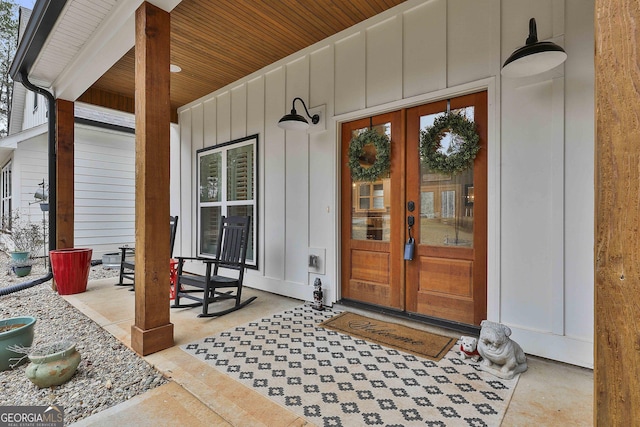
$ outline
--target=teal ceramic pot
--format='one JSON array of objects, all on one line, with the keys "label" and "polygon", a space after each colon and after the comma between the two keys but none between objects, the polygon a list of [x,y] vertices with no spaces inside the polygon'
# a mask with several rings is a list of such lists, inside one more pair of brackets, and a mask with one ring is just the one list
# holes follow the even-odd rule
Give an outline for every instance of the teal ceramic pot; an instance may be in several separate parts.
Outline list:
[{"label": "teal ceramic pot", "polygon": [[64,341],[52,344],[52,345],[38,349],[28,355],[29,359],[31,363],[26,369],[25,373],[28,379],[40,388],[44,388],[63,384],[69,380],[74,374],[81,360],[81,354],[75,349],[75,344]]},{"label": "teal ceramic pot", "polygon": [[13,270],[17,277],[24,277],[30,274],[32,270],[32,266],[28,265],[30,266],[16,266],[12,267]]},{"label": "teal ceramic pot", "polygon": [[[19,358],[23,358],[20,364],[27,361],[25,354],[17,353],[8,349],[7,347],[16,346],[31,347],[34,337],[34,328],[36,321],[36,317],[26,316],[0,320],[0,372],[10,368],[10,364],[15,363]],[[16,360],[9,361],[15,357]]]},{"label": "teal ceramic pot", "polygon": [[13,262],[20,262],[27,261],[29,258],[30,251],[13,251],[15,252],[10,252],[10,256]]}]

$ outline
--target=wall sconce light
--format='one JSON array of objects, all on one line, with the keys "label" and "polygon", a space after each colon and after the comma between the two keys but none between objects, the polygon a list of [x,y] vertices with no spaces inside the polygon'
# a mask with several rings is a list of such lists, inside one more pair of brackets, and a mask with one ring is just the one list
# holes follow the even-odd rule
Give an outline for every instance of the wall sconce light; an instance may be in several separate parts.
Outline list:
[{"label": "wall sconce light", "polygon": [[318,124],[320,117],[318,114],[311,116],[304,102],[301,98],[297,97],[293,100],[291,113],[284,116],[279,120],[278,125],[281,128],[287,130],[305,130],[309,128],[309,124],[306,118],[302,116],[297,114],[295,107],[296,100],[299,100],[302,104],[308,117],[311,119],[313,124]]},{"label": "wall sconce light", "polygon": [[508,77],[523,77],[535,75],[549,70],[561,64],[566,60],[567,56],[563,48],[552,42],[538,42],[537,35],[537,28],[535,18],[531,18],[529,22],[529,35],[526,41],[526,45],[515,50],[505,62],[501,71],[502,75]]}]

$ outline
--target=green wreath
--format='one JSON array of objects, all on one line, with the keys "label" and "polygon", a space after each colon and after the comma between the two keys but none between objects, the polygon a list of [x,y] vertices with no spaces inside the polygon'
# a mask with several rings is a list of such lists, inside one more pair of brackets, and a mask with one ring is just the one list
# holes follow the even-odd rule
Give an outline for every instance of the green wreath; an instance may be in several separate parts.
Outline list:
[{"label": "green wreath", "polygon": [[[368,181],[373,182],[390,170],[390,141],[386,134],[381,134],[371,127],[350,140],[348,155],[349,158],[348,165],[351,171],[351,176],[354,181]],[[370,143],[375,149],[375,151],[365,149]]]},{"label": "green wreath", "polygon": [[[458,174],[468,169],[472,164],[480,148],[478,135],[475,124],[462,115],[455,113],[448,113],[436,118],[432,127],[420,131],[420,153],[423,164],[435,173],[446,174]],[[452,132],[452,143],[445,151],[441,145],[441,140],[446,132]]]}]

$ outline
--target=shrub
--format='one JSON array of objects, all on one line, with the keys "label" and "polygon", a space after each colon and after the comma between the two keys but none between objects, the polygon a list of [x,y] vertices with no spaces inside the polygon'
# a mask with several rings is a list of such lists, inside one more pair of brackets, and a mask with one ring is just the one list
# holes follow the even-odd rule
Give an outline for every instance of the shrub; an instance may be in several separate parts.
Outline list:
[{"label": "shrub", "polygon": [[11,226],[7,235],[9,242],[13,244],[13,251],[20,252],[34,252],[40,249],[44,242],[44,238],[43,231],[40,224],[32,222],[22,217],[19,211],[14,211],[11,220]]}]

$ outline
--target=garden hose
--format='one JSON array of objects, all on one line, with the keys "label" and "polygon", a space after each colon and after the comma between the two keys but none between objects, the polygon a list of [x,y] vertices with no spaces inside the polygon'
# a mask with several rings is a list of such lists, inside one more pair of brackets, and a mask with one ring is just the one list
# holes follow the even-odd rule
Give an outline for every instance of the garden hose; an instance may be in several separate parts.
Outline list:
[{"label": "garden hose", "polygon": [[17,284],[2,288],[0,288],[0,296],[4,296],[23,290],[27,289],[46,282],[53,278],[53,274],[49,271],[46,275],[36,279]]},{"label": "garden hose", "polygon": [[[0,288],[0,296],[4,296],[23,290],[27,289],[46,282],[53,278],[52,272],[48,272],[46,275],[36,279],[13,285],[4,288]],[[91,266],[96,266],[102,264],[102,260],[91,260]]]}]

